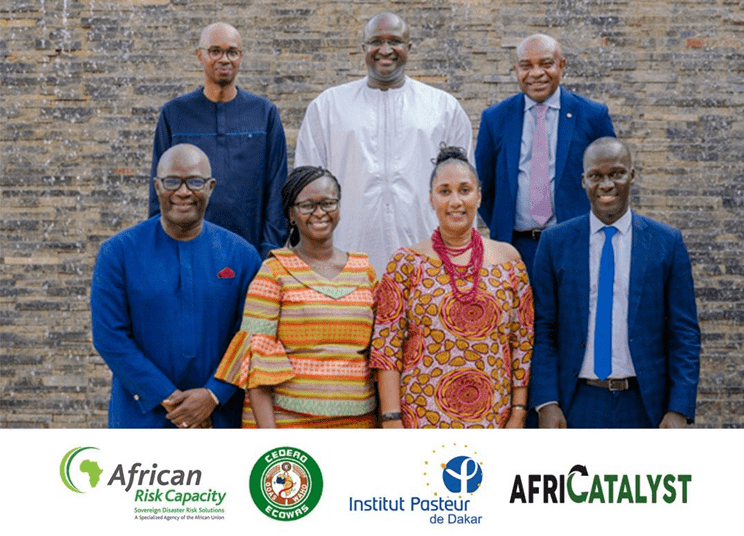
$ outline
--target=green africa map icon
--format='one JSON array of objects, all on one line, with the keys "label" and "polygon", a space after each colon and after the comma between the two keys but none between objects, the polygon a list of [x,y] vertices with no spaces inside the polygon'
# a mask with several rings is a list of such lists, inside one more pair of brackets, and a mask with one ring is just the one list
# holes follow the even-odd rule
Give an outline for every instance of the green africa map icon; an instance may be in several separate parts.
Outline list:
[{"label": "green africa map icon", "polygon": [[[60,475],[63,482],[68,489],[77,493],[85,493],[81,489],[72,482],[71,469],[75,467],[73,462],[77,455],[88,450],[100,450],[95,447],[78,447],[69,451],[63,458],[60,465]],[[87,474],[89,483],[91,488],[95,488],[100,481],[100,477],[103,471],[99,466],[97,461],[89,459],[83,459],[77,467],[81,473]]]}]

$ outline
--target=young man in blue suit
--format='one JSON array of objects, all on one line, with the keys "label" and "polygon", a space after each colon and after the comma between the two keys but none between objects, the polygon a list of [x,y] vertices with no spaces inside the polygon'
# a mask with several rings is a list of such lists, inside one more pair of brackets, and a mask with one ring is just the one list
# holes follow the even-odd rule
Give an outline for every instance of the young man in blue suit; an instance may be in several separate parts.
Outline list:
[{"label": "young man in blue suit", "polygon": [[527,38],[518,46],[515,72],[521,92],[485,110],[482,115],[475,154],[476,165],[482,184],[482,201],[479,213],[489,228],[491,239],[512,243],[520,253],[530,274],[540,232],[555,224],[586,213],[590,208],[581,189],[582,157],[585,149],[594,140],[604,136],[615,136],[614,129],[606,106],[575,94],[559,86],[566,63],[558,43],[547,35],[538,34]]},{"label": "young man in blue suit", "polygon": [[584,153],[582,181],[592,212],[546,230],[540,240],[534,264],[535,338],[530,388],[530,403],[538,409],[540,427],[600,428],[683,427],[694,418],[699,370],[700,338],[690,261],[680,231],[632,212],[629,207],[630,190],[635,174],[628,146],[610,136],[593,142]]}]

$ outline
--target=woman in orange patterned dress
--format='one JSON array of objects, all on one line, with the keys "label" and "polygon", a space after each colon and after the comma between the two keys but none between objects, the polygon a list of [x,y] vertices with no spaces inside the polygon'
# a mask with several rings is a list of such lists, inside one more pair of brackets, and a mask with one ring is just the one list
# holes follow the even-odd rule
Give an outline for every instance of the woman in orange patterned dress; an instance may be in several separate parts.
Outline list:
[{"label": "woman in orange patterned dress", "polygon": [[481,238],[473,226],[481,196],[477,174],[461,148],[444,147],[437,158],[430,185],[430,201],[437,214],[439,226],[429,240],[394,252],[381,279],[377,297],[377,312],[369,365],[378,370],[382,428],[524,428],[527,411],[527,390],[533,339],[533,303],[526,268],[512,245]]},{"label": "woman in orange patterned dress", "polygon": [[374,271],[363,253],[341,251],[333,246],[333,232],[339,221],[340,186],[333,175],[321,168],[305,166],[293,169],[282,191],[284,213],[290,223],[290,247],[272,250],[249,287],[241,330],[234,336],[215,377],[246,389],[243,417],[243,428],[370,428],[376,425],[375,396],[367,355],[373,324],[373,296],[377,283]]}]

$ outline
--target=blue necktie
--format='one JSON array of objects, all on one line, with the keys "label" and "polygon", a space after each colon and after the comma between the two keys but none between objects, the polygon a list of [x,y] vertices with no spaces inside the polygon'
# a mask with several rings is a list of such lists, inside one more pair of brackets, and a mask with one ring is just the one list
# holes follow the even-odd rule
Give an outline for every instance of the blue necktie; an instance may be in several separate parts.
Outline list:
[{"label": "blue necktie", "polygon": [[612,238],[617,231],[612,225],[601,228],[605,233],[605,240],[602,251],[600,262],[594,341],[594,371],[599,379],[604,380],[609,376],[612,370],[612,315],[614,272],[615,272],[614,253]]}]

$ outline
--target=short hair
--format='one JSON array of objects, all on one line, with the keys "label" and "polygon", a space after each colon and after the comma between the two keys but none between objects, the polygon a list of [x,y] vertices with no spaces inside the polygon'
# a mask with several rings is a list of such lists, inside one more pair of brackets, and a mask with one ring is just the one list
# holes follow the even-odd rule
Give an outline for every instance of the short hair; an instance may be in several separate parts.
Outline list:
[{"label": "short hair", "polygon": [[542,43],[552,47],[559,57],[563,58],[562,48],[559,42],[554,38],[546,34],[537,33],[527,37],[520,42],[515,51],[515,58],[517,62],[525,47],[529,42],[536,41],[541,41]]},{"label": "short hair", "polygon": [[181,143],[170,147],[161,155],[156,167],[156,176],[160,176],[164,167],[171,164],[176,158],[199,162],[199,164],[205,167],[207,176],[211,176],[212,169],[209,159],[202,149],[194,145],[185,143]]},{"label": "short hair", "polygon": [[430,178],[430,191],[433,185],[433,182],[440,169],[446,165],[454,162],[458,162],[465,165],[473,175],[476,181],[476,185],[480,186],[480,183],[477,171],[473,165],[469,162],[466,150],[464,148],[455,146],[446,146],[443,141],[440,145],[440,150],[436,158],[431,160],[434,165]]},{"label": "short hair", "polygon": [[216,22],[211,24],[210,24],[203,29],[200,35],[199,44],[198,46],[204,48],[208,47],[207,38],[212,30],[218,27],[221,27],[237,34],[240,41],[240,34],[237,29],[233,26],[227,23],[223,22]]},{"label": "short hair", "polygon": [[339,200],[341,197],[341,187],[339,182],[335,176],[328,170],[322,167],[308,166],[300,166],[293,169],[289,175],[281,191],[283,212],[288,224],[288,244],[293,246],[299,242],[299,233],[296,227],[291,224],[290,215],[290,210],[295,203],[298,196],[305,187],[319,178],[326,176],[331,178],[335,184]]},{"label": "short hair", "polygon": [[627,156],[629,165],[633,166],[633,157],[628,144],[622,140],[611,136],[605,136],[595,140],[590,144],[587,147],[584,152],[582,159],[582,165],[584,162],[589,152],[601,149],[606,149],[612,147],[617,147],[621,148],[625,156]]},{"label": "short hair", "polygon": [[394,20],[397,19],[401,24],[403,28],[403,37],[408,41],[410,38],[410,31],[408,25],[404,19],[395,13],[385,11],[377,14],[368,20],[363,29],[362,34],[362,40],[366,41],[368,32],[372,24],[382,17],[386,18],[390,20]]}]

